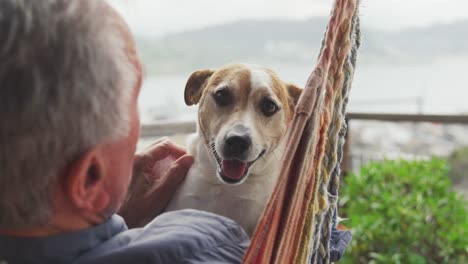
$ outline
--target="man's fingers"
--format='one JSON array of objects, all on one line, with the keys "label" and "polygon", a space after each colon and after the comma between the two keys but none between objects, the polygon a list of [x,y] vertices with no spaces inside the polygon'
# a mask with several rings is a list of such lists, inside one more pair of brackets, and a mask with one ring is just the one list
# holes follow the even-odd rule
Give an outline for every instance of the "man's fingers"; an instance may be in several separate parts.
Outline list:
[{"label": "man's fingers", "polygon": [[174,162],[169,170],[166,175],[166,183],[164,188],[167,188],[172,187],[176,188],[180,182],[184,179],[188,171],[192,165],[194,161],[194,160],[193,156],[189,155],[184,155]]},{"label": "man's fingers", "polygon": [[181,146],[170,141],[169,142],[168,146],[171,156],[172,156],[176,159],[178,159],[183,156],[187,154],[187,152],[185,148]]},{"label": "man's fingers", "polygon": [[189,169],[190,169],[194,162],[194,157],[188,154],[185,154],[185,155],[179,158],[176,162],[176,164],[180,164],[180,166],[185,168],[184,176],[184,178],[187,173]]},{"label": "man's fingers", "polygon": [[169,156],[169,155],[173,157],[175,159],[177,159],[186,154],[186,150],[183,147],[176,144],[169,140],[170,139],[164,138],[166,139],[159,140],[144,151],[144,155],[151,156],[154,162],[156,162],[165,158]]},{"label": "man's fingers", "polygon": [[146,149],[150,149],[159,144],[162,142],[167,141],[169,141],[169,138],[167,137],[162,137],[158,139],[147,147]]},{"label": "man's fingers", "polygon": [[188,171],[192,165],[194,161],[193,156],[189,155],[184,155],[175,161],[170,167],[165,176],[161,179],[159,183],[154,186],[151,190],[150,193],[154,192],[158,192],[162,195],[168,195],[172,196],[172,194],[185,177]]}]

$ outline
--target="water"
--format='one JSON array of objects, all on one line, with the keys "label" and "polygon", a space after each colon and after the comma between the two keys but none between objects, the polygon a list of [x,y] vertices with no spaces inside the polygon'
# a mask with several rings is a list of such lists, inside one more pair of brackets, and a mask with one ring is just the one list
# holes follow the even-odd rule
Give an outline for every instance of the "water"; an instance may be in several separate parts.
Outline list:
[{"label": "water", "polygon": [[[355,112],[381,112],[443,114],[453,114],[468,113],[468,87],[464,79],[468,72],[468,58],[452,58],[437,61],[429,64],[409,64],[405,65],[399,64],[392,65],[386,64],[359,64],[355,76],[348,110]],[[187,107],[184,102],[184,89],[186,81],[190,73],[178,75],[149,77],[145,80],[139,100],[143,123],[149,123],[161,120],[187,120],[194,119],[196,115],[196,107]],[[300,66],[277,66],[270,67],[277,72],[283,80],[301,85],[305,84],[312,67]]]}]

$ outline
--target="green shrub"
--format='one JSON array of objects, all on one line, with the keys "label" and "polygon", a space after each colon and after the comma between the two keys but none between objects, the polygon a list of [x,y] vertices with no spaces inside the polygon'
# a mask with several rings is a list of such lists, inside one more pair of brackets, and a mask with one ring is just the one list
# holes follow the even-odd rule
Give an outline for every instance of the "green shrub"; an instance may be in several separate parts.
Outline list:
[{"label": "green shrub", "polygon": [[467,204],[461,197],[451,190],[451,183],[447,177],[448,167],[446,161],[434,158],[428,161],[394,161],[376,162],[362,168],[358,174],[351,175],[345,178],[345,183],[342,188],[341,199],[342,206],[341,215],[349,219],[342,223],[352,229],[353,239],[341,263],[468,263],[468,227]]}]

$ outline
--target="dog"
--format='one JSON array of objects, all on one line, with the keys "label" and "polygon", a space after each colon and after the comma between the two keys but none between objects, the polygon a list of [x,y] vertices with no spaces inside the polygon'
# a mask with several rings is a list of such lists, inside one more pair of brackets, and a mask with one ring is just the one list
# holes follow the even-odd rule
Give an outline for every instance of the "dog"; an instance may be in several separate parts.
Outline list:
[{"label": "dog", "polygon": [[261,66],[245,64],[231,64],[216,70],[202,70],[194,72],[189,78],[184,91],[185,103],[189,106],[199,104],[197,132],[189,137],[188,144],[188,152],[194,156],[194,162],[185,179],[166,208],[166,211],[190,208],[207,211],[228,217],[239,223],[250,236],[253,232],[277,181],[282,155],[285,145],[286,132],[302,89],[292,84],[283,82],[272,70]]}]

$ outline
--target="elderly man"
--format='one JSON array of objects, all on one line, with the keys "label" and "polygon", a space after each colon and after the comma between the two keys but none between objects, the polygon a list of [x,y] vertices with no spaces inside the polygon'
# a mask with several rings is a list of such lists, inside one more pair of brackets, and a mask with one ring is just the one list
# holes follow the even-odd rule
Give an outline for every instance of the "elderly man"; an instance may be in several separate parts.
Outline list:
[{"label": "elderly man", "polygon": [[[231,220],[211,214],[190,210],[164,214],[154,219],[162,210],[179,182],[183,179],[193,160],[183,149],[166,140],[157,142],[145,152],[134,156],[139,130],[137,99],[141,83],[142,71],[133,40],[124,22],[106,3],[100,0],[1,0],[0,5],[0,263],[201,263],[239,263],[249,241],[243,230]],[[156,165],[163,159],[168,166]],[[128,229],[126,223],[131,227],[145,227]]]}]

